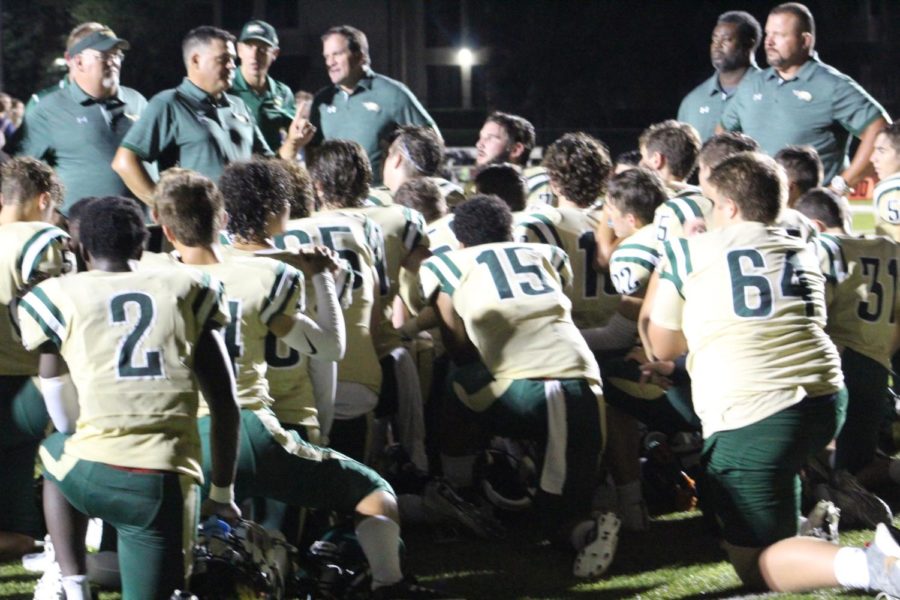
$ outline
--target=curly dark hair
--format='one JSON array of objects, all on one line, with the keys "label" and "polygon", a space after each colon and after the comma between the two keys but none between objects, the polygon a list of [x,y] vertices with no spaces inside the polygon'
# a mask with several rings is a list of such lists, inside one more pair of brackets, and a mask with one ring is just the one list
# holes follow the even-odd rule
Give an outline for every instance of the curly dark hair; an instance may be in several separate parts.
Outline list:
[{"label": "curly dark hair", "polygon": [[714,135],[706,140],[702,145],[698,157],[698,162],[710,170],[714,168],[725,159],[737,153],[759,150],[759,145],[752,137],[740,132],[725,132]]},{"label": "curly dark hair", "polygon": [[468,200],[457,206],[451,224],[451,228],[459,241],[467,247],[496,242],[507,242],[512,240],[512,214],[507,204],[495,195],[476,194]]},{"label": "curly dark hair", "polygon": [[372,178],[372,170],[365,151],[358,143],[347,140],[327,140],[310,153],[309,171],[319,191],[321,200],[328,205],[344,208],[359,207],[367,196]]},{"label": "curly dark hair", "polygon": [[254,159],[249,161],[233,162],[227,166],[220,177],[219,184],[229,218],[227,228],[230,233],[248,242],[263,242],[268,236],[268,227],[270,218],[281,214],[289,208],[292,189],[291,177],[282,165],[277,161],[262,159]]},{"label": "curly dark hair", "polygon": [[642,167],[635,167],[612,177],[609,182],[607,197],[609,202],[624,214],[633,214],[641,223],[645,225],[653,222],[656,209],[669,199],[662,181],[656,173],[649,169]]},{"label": "curly dark hair", "polygon": [[746,152],[731,156],[714,168],[707,182],[722,196],[731,199],[739,208],[743,220],[771,224],[777,219],[787,195],[787,184],[783,169],[772,158],[757,152]]},{"label": "curly dark hair", "polygon": [[312,180],[307,170],[298,163],[277,158],[268,159],[278,162],[287,172],[290,177],[291,190],[290,195],[290,219],[298,219],[308,217],[315,207],[316,197]]},{"label": "curly dark hair", "polygon": [[544,154],[543,163],[553,184],[565,198],[581,207],[588,207],[605,194],[608,180],[612,172],[612,162],[608,151],[604,144],[595,138],[583,132],[575,132],[564,135],[548,147]]},{"label": "curly dark hair", "polygon": [[670,173],[678,179],[687,179],[695,168],[701,144],[699,134],[695,128],[689,124],[670,119],[650,126],[640,135],[639,142],[642,154],[645,150],[650,153],[659,152],[666,160]]},{"label": "curly dark hair", "polygon": [[109,196],[99,198],[87,205],[83,211],[80,224],[80,243],[91,259],[102,258],[112,260],[136,259],[140,257],[148,234],[141,206],[134,199],[116,196]]},{"label": "curly dark hair", "polygon": [[477,193],[495,195],[501,198],[509,206],[511,211],[516,212],[524,210],[527,198],[527,189],[525,180],[518,169],[510,163],[492,163],[480,168],[474,180]]},{"label": "curly dark hair", "polygon": [[444,160],[444,144],[437,132],[429,126],[400,126],[395,130],[389,151],[393,154],[399,152],[404,158],[405,169],[407,177],[432,176],[438,172]]},{"label": "curly dark hair", "polygon": [[224,203],[220,191],[210,179],[196,172],[187,169],[171,168],[163,173],[154,191],[153,200],[154,217],[159,224],[167,227],[178,242],[190,247],[199,247],[210,246],[215,240],[224,215]]}]

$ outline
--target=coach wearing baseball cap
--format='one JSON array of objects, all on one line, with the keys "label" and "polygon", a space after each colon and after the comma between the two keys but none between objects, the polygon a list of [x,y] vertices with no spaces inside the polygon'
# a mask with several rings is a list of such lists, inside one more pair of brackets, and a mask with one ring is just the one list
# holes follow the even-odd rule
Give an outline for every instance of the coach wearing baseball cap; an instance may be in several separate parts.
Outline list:
[{"label": "coach wearing baseball cap", "polygon": [[245,24],[238,39],[237,52],[240,62],[230,93],[237,95],[245,102],[270,148],[280,148],[282,140],[282,131],[288,128],[295,115],[295,106],[293,93],[286,84],[279,82],[268,76],[269,69],[279,55],[279,41],[276,31],[270,24],[260,20],[252,20]]},{"label": "coach wearing baseball cap", "polygon": [[[131,45],[104,25],[91,22],[78,25],[69,36],[66,53],[71,81],[67,86],[47,94],[28,112],[13,141],[13,149],[16,154],[32,156],[44,160],[55,168],[65,187],[65,196],[61,210],[65,215],[71,205],[86,196],[102,196],[131,195],[120,176],[110,168],[110,162],[123,138],[145,110],[148,101],[137,91],[119,84],[125,53]],[[144,166],[155,175],[155,165],[148,164]]]}]

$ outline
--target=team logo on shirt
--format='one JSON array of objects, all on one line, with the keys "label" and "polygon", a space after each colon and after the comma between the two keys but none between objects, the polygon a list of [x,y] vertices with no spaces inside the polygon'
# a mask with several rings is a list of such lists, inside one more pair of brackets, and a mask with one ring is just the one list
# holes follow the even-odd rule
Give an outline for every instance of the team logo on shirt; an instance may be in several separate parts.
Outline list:
[{"label": "team logo on shirt", "polygon": [[761,101],[763,97],[764,96],[760,93],[754,93],[752,97],[753,101]]},{"label": "team logo on shirt", "polygon": [[80,124],[87,124],[89,119],[85,116],[79,116],[76,118],[76,122]]},{"label": "team logo on shirt", "polygon": [[699,109],[699,113],[702,114],[706,114],[710,112],[710,107],[708,106],[701,106]]},{"label": "team logo on shirt", "polygon": [[245,124],[249,124],[250,121],[247,115],[240,113],[233,113],[233,116],[239,121]]},{"label": "team logo on shirt", "polygon": [[332,114],[336,113],[337,111],[337,107],[333,105],[324,106],[327,113]]},{"label": "team logo on shirt", "polygon": [[805,102],[809,102],[812,100],[812,96],[810,92],[803,90],[793,90],[793,94],[799,99]]},{"label": "team logo on shirt", "polygon": [[370,111],[375,112],[379,112],[380,110],[380,106],[375,102],[369,101],[363,103],[363,107]]}]

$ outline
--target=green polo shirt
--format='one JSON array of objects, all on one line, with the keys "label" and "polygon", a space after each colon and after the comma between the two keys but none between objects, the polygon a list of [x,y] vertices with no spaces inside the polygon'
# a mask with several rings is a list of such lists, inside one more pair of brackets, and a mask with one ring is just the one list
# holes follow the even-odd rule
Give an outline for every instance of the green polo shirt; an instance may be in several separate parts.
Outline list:
[{"label": "green polo shirt", "polygon": [[100,100],[93,99],[74,83],[44,96],[26,115],[13,140],[14,154],[38,157],[54,167],[65,188],[64,202],[61,210],[65,215],[71,205],[86,196],[131,195],[127,187],[110,165],[120,143],[147,107],[147,101],[138,91],[121,86],[115,96]]},{"label": "green polo shirt", "polygon": [[800,70],[794,78],[785,81],[770,67],[753,76],[746,76],[723,112],[721,124],[725,129],[742,131],[759,142],[763,151],[772,156],[787,145],[810,144],[817,150],[824,165],[825,184],[850,164],[847,155],[852,135],[857,137],[878,117],[889,118],[884,108],[851,78],[813,57]]},{"label": "green polo shirt", "polygon": [[240,69],[237,69],[230,93],[239,97],[244,101],[267,143],[272,150],[277,150],[281,145],[280,129],[288,129],[296,113],[294,97],[293,93],[287,85],[267,76],[266,81],[266,88],[263,94],[259,94],[248,85],[242,74]]},{"label": "green polo shirt", "polygon": [[31,94],[27,103],[26,103],[24,111],[26,114],[39,103],[42,98],[55,91],[68,87],[70,83],[68,75],[64,75],[60,81],[53,85],[41,89]]},{"label": "green polo shirt", "polygon": [[186,78],[178,87],[161,92],[152,98],[140,120],[134,125],[120,144],[147,161],[158,161],[161,170],[177,165],[183,168],[194,170],[214,180],[218,179],[225,166],[232,161],[248,160],[255,153],[271,155],[271,151],[254,123],[247,107],[240,98],[225,93],[216,100]]},{"label": "green polo shirt", "polygon": [[[678,109],[677,117],[678,121],[691,124],[699,131],[701,142],[713,136],[727,102],[734,96],[737,87],[728,92],[721,87],[717,71],[708,79],[699,85],[684,97]],[[748,70],[745,76],[761,70],[757,67],[752,65]]]},{"label": "green polo shirt", "polygon": [[418,100],[404,84],[368,70],[354,90],[350,95],[337,86],[330,86],[319,91],[314,98],[311,115],[312,122],[317,128],[316,136],[311,143],[315,145],[329,139],[345,139],[358,142],[365,150],[371,163],[375,184],[380,183],[382,178],[382,161],[388,138],[398,125],[427,125],[438,131],[437,125]]}]

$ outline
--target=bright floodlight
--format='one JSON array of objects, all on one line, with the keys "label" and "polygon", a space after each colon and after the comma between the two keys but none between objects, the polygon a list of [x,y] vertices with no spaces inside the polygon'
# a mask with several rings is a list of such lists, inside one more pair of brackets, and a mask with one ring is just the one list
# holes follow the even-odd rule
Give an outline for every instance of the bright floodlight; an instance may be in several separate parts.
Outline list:
[{"label": "bright floodlight", "polygon": [[460,66],[466,67],[471,66],[474,62],[474,56],[472,51],[468,48],[462,47],[464,48],[460,48],[457,54],[457,60]]}]

